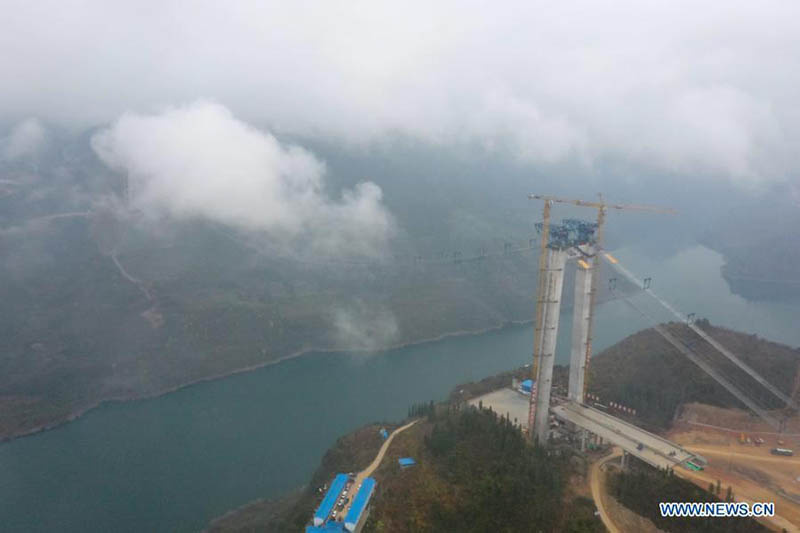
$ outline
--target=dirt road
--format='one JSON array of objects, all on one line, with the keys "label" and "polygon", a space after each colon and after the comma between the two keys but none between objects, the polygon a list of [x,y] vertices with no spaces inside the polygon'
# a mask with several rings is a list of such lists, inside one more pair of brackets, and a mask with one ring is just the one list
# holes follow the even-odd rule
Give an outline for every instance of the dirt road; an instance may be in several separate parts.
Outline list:
[{"label": "dirt road", "polygon": [[716,447],[707,447],[703,446],[685,445],[686,448],[693,452],[701,454],[715,455],[728,457],[729,456],[743,459],[749,461],[772,462],[786,464],[800,465],[800,458],[796,457],[779,456],[751,454],[732,451],[724,448]]},{"label": "dirt road", "polygon": [[[720,479],[721,475],[708,475],[709,468],[703,473],[688,470],[684,468],[676,468],[674,471],[675,475],[691,481],[701,488],[705,489],[716,481]],[[738,502],[745,502],[751,505],[755,501],[774,501],[774,497],[767,497],[763,494],[754,495],[749,492],[746,484],[740,482],[736,484],[736,478],[727,478],[726,483],[731,485],[734,489],[735,496],[734,500]],[[790,532],[800,533],[800,528],[783,516],[777,514],[772,517],[766,517],[758,520],[763,524],[778,531],[783,530]]]},{"label": "dirt road", "polygon": [[[593,499],[597,508],[604,526],[612,533],[621,533],[621,531],[612,520],[603,502],[603,495],[605,488],[602,481],[603,473],[601,469],[603,465],[619,457],[622,453],[620,449],[615,448],[611,455],[601,458],[590,467],[590,483]],[[704,489],[721,477],[715,471],[711,477],[705,472],[696,472],[677,467],[674,471],[678,476],[693,482]],[[760,521],[764,524],[779,531],[783,529],[789,532],[800,532],[797,526],[783,516],[777,515]],[[736,501],[746,502],[751,504],[755,501],[770,501],[775,498],[766,498],[761,495],[757,496],[749,493],[741,484],[735,484]],[[713,456],[724,454],[713,448],[694,446],[687,446],[687,448],[699,453],[706,453]],[[788,458],[766,456],[754,457],[749,455],[733,452],[729,453],[749,459],[755,458],[770,462]],[[731,478],[725,481],[731,483]],[[730,452],[724,452],[725,456]]]},{"label": "dirt road", "polygon": [[604,506],[602,495],[605,489],[602,483],[602,478],[603,474],[601,470],[602,465],[622,455],[621,449],[615,448],[611,455],[604,457],[593,463],[590,469],[590,483],[592,496],[603,523],[610,533],[622,533],[612,521]]},{"label": "dirt road", "polygon": [[418,422],[419,418],[399,428],[392,432],[382,445],[377,455],[367,468],[358,473],[352,486],[353,488],[351,501],[344,507],[341,513],[341,516],[346,516],[353,501],[356,493],[358,489],[361,485],[365,478],[369,477],[378,467],[382,461],[385,454],[395,436],[409,428]]},{"label": "dirt road", "polygon": [[392,432],[383,444],[375,458],[371,464],[357,475],[355,482],[355,486],[359,486],[366,477],[369,477],[380,464],[391,443],[395,436],[409,428],[418,422],[420,420],[415,420],[399,428]]}]

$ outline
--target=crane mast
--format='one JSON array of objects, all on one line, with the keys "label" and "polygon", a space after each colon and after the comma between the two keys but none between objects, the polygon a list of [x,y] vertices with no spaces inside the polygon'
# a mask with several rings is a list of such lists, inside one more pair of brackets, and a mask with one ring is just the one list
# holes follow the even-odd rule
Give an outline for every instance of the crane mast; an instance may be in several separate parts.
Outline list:
[{"label": "crane mast", "polygon": [[584,378],[582,382],[581,398],[585,398],[588,386],[588,381],[585,377],[585,373],[588,372],[592,350],[592,346],[594,325],[594,314],[600,266],[600,259],[598,254],[602,247],[606,211],[606,207],[602,206],[598,208],[595,253],[591,265],[591,286],[589,296],[589,314],[587,324],[587,333],[584,357],[584,364],[583,368]]},{"label": "crane mast", "polygon": [[[538,368],[541,351],[544,326],[544,316],[543,312],[548,264],[548,258],[547,249],[549,236],[550,216],[552,201],[545,199],[543,209],[543,228],[540,236],[541,244],[540,248],[539,265],[534,323],[534,338],[532,372],[531,379],[534,384],[538,378]],[[536,396],[532,385],[529,406],[529,418],[528,422],[529,434],[533,436],[536,404]]]}]

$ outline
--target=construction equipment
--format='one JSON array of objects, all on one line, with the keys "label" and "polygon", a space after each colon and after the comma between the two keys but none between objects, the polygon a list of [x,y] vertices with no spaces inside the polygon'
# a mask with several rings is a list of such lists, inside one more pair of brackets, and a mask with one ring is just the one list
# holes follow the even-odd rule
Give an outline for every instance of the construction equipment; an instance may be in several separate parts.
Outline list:
[{"label": "construction equipment", "polygon": [[[602,249],[603,229],[608,209],[623,210],[634,210],[667,213],[677,213],[672,209],[640,205],[606,203],[599,194],[599,201],[588,201],[533,194],[529,194],[529,198],[544,201],[542,224],[538,228],[541,236],[536,310],[535,321],[532,378],[535,382],[539,377],[539,361],[542,355],[545,320],[543,310],[546,297],[545,293],[550,270],[548,249],[550,234],[550,216],[552,204],[557,203],[598,209],[597,221],[592,229],[594,234],[594,254],[591,254],[591,285],[589,295],[589,312],[584,367],[584,372],[588,366],[591,355],[593,320],[593,312],[596,300],[597,285],[600,261],[596,253]],[[529,410],[529,433],[532,439],[536,433],[535,422],[536,402],[544,402],[549,405],[548,387],[540,387],[536,399],[532,395]],[[578,226],[574,220],[568,219],[559,227],[559,231],[573,233]],[[585,394],[588,381],[584,380],[582,393]],[[589,229],[578,231],[579,238]],[[559,234],[558,238],[565,241],[566,235]],[[541,427],[546,429],[546,425],[540,424]]]}]

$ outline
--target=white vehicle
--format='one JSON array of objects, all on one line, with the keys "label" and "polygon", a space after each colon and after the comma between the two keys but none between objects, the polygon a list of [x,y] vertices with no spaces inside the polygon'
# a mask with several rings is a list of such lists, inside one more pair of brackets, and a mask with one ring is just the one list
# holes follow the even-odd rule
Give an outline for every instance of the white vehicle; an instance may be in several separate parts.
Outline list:
[{"label": "white vehicle", "polygon": [[781,448],[774,448],[770,451],[773,455],[792,456],[793,454],[793,450],[789,449]]}]

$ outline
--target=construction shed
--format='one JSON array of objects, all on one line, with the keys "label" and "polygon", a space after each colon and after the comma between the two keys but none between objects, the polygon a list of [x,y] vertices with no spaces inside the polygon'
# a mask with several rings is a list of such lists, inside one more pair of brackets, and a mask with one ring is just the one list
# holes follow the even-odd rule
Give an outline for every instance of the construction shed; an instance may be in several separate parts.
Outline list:
[{"label": "construction shed", "polygon": [[367,476],[362,483],[346,517],[344,523],[346,529],[351,532],[354,532],[362,519],[366,516],[366,510],[374,490],[376,483],[373,478]]},{"label": "construction shed", "polygon": [[416,462],[413,458],[409,457],[405,457],[403,458],[399,458],[398,461],[399,465],[404,468],[408,467],[413,466],[417,463]]},{"label": "construction shed", "polygon": [[306,526],[305,533],[344,533],[344,528],[342,523],[338,522],[328,522],[318,526],[312,525]]},{"label": "construction shed", "polygon": [[520,391],[530,394],[533,387],[533,381],[530,379],[526,379],[521,382],[520,387]]},{"label": "construction shed", "polygon": [[314,515],[313,520],[313,526],[321,526],[327,519],[333,509],[334,506],[348,479],[346,474],[341,473],[336,476]]}]

